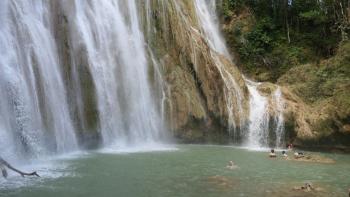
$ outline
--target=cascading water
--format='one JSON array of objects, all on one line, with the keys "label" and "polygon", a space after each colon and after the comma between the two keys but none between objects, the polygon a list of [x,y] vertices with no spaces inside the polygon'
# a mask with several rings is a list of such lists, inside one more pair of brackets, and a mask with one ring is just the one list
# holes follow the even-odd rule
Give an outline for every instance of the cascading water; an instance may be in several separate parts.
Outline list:
[{"label": "cascading water", "polygon": [[54,38],[51,31],[50,20],[51,16],[47,9],[49,1],[15,1],[5,0],[0,2],[0,75],[0,95],[1,99],[0,106],[0,142],[1,150],[0,154],[9,157],[24,157],[25,155],[38,156],[50,152],[65,152],[73,150],[77,148],[77,143],[68,107],[65,87],[61,72],[60,63]]},{"label": "cascading water", "polygon": [[145,44],[140,25],[136,2],[132,0],[124,1],[113,0],[95,1],[76,0],[48,1],[35,1],[5,0],[0,2],[0,98],[0,155],[5,158],[17,159],[27,157],[37,157],[51,153],[62,153],[78,149],[78,137],[86,135],[101,136],[104,145],[132,146],[140,143],[151,144],[160,141],[165,135],[165,129],[160,112],[152,96],[151,87],[149,83],[148,63]]},{"label": "cascading water", "polygon": [[[100,125],[100,129],[105,144],[111,144],[118,141],[118,144],[126,144],[149,143],[159,140],[164,130],[160,115],[156,110],[156,106],[152,98],[148,77],[148,63],[146,57],[143,35],[140,29],[135,1],[115,1],[111,0],[101,1],[81,1],[77,0],[73,2],[69,1],[63,1],[68,5],[73,3],[73,8],[67,7],[66,11],[68,18],[73,19],[68,22],[71,29],[70,33],[72,38],[71,43],[74,49],[75,56],[79,56],[80,50],[85,50],[87,58],[87,65],[91,74],[96,90],[96,96]],[[78,65],[79,59],[75,59],[74,61]]]},{"label": "cascading water", "polygon": [[283,118],[284,103],[281,91],[279,87],[275,90],[270,99],[265,96],[261,95],[258,90],[258,87],[260,84],[246,79],[246,83],[250,93],[250,103],[249,126],[247,135],[246,146],[251,148],[272,147],[284,147],[284,116]]},{"label": "cascading water", "polygon": [[251,96],[250,97],[250,103],[249,124],[247,138],[247,146],[250,147],[257,148],[261,146],[266,145],[268,144],[269,136],[269,124],[268,103],[268,99],[260,94],[256,87],[260,84],[247,80],[247,86]]},{"label": "cascading water", "polygon": [[280,87],[279,86],[275,92],[274,91],[273,98],[273,102],[275,105],[275,112],[274,121],[276,125],[275,131],[276,137],[276,146],[279,147],[283,147],[285,144],[284,140],[285,136],[284,119],[283,113],[285,105]]}]

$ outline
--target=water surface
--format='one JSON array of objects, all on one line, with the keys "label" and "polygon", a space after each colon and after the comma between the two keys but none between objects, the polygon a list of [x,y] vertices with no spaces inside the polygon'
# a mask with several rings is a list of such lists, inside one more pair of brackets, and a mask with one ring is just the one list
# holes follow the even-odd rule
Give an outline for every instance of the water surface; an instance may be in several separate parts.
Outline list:
[{"label": "water surface", "polygon": [[[33,178],[24,179],[12,175],[8,181],[0,180],[0,196],[10,196],[33,197],[47,196],[54,197],[68,196],[72,197],[121,196],[156,197],[172,196],[176,197],[203,196],[223,197],[228,196],[347,196],[346,192],[350,185],[350,156],[338,154],[321,154],[336,160],[336,164],[321,164],[286,161],[281,158],[275,159],[269,159],[266,152],[251,151],[239,148],[223,146],[188,145],[179,145],[176,150],[172,149],[163,151],[143,152],[135,152],[119,151],[115,153],[111,150],[103,152],[93,152],[74,158],[57,159],[51,168],[40,168],[40,173],[44,175],[40,180]],[[307,181],[312,182],[314,186],[321,187],[325,190],[316,194],[302,192],[296,193],[291,189],[302,184]],[[232,170],[224,168],[231,159],[238,165],[240,169]],[[55,176],[50,177],[50,170]],[[61,167],[53,168],[54,164]]]}]

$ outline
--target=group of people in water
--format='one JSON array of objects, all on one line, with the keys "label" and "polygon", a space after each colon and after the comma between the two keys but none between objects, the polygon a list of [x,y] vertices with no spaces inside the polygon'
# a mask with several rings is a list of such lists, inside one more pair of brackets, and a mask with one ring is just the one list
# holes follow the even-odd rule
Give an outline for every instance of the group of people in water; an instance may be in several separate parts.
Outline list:
[{"label": "group of people in water", "polygon": [[[294,152],[294,158],[297,159],[305,157],[305,154],[302,152]],[[277,155],[274,149],[271,149],[270,154],[269,152],[269,157],[272,158],[276,158],[277,156]],[[282,157],[287,158],[288,156],[287,152],[284,150],[283,149],[281,153]],[[288,146],[288,150],[290,150],[291,151],[293,147],[293,145],[291,144],[289,145]]]},{"label": "group of people in water", "polygon": [[[239,168],[233,161],[229,161],[228,166],[227,164],[226,168],[231,170]],[[305,157],[305,154],[302,152],[294,152],[294,158],[297,159],[304,157]],[[274,149],[271,149],[270,154],[269,152],[269,157],[272,158],[276,158],[277,156],[277,155]],[[288,158],[288,155],[286,150],[282,150],[281,152],[281,156],[285,158]],[[287,147],[289,151],[292,151],[293,149],[293,145],[291,144],[290,143]]]}]

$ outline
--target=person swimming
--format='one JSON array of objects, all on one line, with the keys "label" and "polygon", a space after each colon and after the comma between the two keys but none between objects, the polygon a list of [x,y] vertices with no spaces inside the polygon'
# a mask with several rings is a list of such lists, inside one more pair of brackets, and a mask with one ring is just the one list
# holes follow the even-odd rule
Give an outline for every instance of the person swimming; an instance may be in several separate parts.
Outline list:
[{"label": "person swimming", "polygon": [[229,161],[229,164],[225,167],[232,170],[235,169],[239,168],[233,161]]},{"label": "person swimming", "polygon": [[295,151],[294,156],[296,159],[301,158],[305,156],[303,152],[296,152]]},{"label": "person swimming", "polygon": [[274,149],[271,149],[269,156],[271,158],[273,158],[277,157],[277,156]]},{"label": "person swimming", "polygon": [[282,153],[283,158],[284,157],[288,157],[289,156],[285,153],[287,152],[283,150]]}]

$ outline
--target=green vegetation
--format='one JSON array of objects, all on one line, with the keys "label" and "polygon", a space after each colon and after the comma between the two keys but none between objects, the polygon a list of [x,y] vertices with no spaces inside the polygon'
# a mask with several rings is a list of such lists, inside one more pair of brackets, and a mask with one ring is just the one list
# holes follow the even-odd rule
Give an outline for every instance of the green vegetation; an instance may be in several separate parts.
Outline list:
[{"label": "green vegetation", "polygon": [[291,108],[296,117],[291,116],[290,123],[286,123],[291,136],[312,132],[313,139],[307,139],[300,135],[300,144],[342,146],[350,146],[350,42],[348,36],[350,32],[350,0],[344,0],[227,0],[223,0],[219,6],[223,31],[229,46],[235,55],[239,68],[249,77],[261,81],[276,82],[284,88],[290,90],[292,94],[297,95],[300,100],[286,100],[298,103],[296,108]]},{"label": "green vegetation", "polygon": [[[341,144],[349,146],[350,142],[349,138],[350,130],[350,48],[350,42],[348,41],[340,44],[339,48],[335,56],[326,60],[321,61],[319,64],[308,64],[297,66],[289,70],[278,80],[279,84],[287,87],[300,97],[312,109],[311,113],[317,114],[308,116],[310,117],[312,126],[319,136],[325,137],[323,144],[328,143],[334,144],[335,141]],[[332,138],[328,137],[333,134]]]},{"label": "green vegetation", "polygon": [[343,113],[337,115],[344,117],[344,113],[350,115],[350,42],[348,41],[342,43],[339,48],[337,54],[333,57],[323,61],[317,65],[307,64],[294,67],[279,79],[279,83],[283,84],[292,88],[293,92],[297,93],[305,101],[311,104],[315,103],[316,104],[327,99],[330,99],[330,103],[334,104],[340,108],[335,110]]},{"label": "green vegetation", "polygon": [[347,40],[350,29],[350,16],[349,9],[350,1],[346,0],[323,0],[325,1],[314,0],[223,0],[221,7],[221,17],[225,25],[224,32],[228,40],[228,44],[238,56],[240,60],[241,69],[247,74],[262,81],[275,81],[287,71],[293,67],[298,65],[312,62],[317,64],[322,60],[334,56],[340,43]]}]

